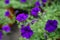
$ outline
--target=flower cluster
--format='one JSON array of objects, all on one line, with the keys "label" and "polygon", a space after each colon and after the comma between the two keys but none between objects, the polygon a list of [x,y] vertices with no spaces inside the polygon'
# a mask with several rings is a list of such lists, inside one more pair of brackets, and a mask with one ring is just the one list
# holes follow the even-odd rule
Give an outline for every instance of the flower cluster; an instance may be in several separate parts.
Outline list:
[{"label": "flower cluster", "polygon": [[[25,10],[18,9],[20,10],[12,8],[11,7],[10,11],[6,11],[5,13],[5,17],[6,16],[10,18],[12,18],[11,14],[11,12],[13,16],[17,18],[15,18],[16,24],[14,23],[13,23],[9,25],[3,25],[2,28],[3,31],[8,33],[12,30],[11,29],[12,28],[13,28],[13,26],[14,24],[14,28],[15,28],[15,26],[17,23],[17,21],[20,23],[25,21],[25,23],[28,18],[29,17],[29,13],[31,14],[30,16],[33,15],[31,16],[38,17],[38,13],[41,12],[42,12],[42,7],[39,5],[41,5],[39,1],[36,1],[34,5],[36,7],[34,7],[29,10],[30,9],[25,9],[31,11],[29,12],[30,13],[26,12]],[[34,33],[32,29],[31,30],[30,25],[25,25],[27,26],[23,25],[24,23],[23,23],[20,28],[21,35],[23,38],[30,39]],[[49,32],[50,34],[50,32],[54,32],[57,28],[58,23],[57,20],[49,20],[46,22],[45,29],[45,30]],[[33,24],[38,21],[38,19],[36,20],[32,20],[31,24]],[[26,0],[20,0],[20,2],[24,3],[28,1]],[[44,5],[47,1],[48,0],[41,0]],[[10,3],[9,0],[5,0],[5,3],[8,4]],[[2,38],[1,35],[2,37],[2,32],[0,32],[0,38]],[[46,39],[47,39],[47,35],[45,34],[44,34]],[[12,27],[11,27],[10,29],[10,27],[11,25]],[[43,9],[44,9],[44,8],[43,7]],[[42,16],[42,15],[41,14],[41,16]]]}]

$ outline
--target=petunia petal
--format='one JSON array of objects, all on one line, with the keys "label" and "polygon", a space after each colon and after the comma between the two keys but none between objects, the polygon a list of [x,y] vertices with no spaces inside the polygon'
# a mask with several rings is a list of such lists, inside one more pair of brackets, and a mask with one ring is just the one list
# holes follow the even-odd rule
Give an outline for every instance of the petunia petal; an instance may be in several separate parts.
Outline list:
[{"label": "petunia petal", "polygon": [[10,2],[10,0],[5,0],[5,4],[9,4]]},{"label": "petunia petal", "polygon": [[47,22],[46,21],[45,30],[49,32],[53,32],[57,29],[57,25],[59,23],[55,20],[49,20]]},{"label": "petunia petal", "polygon": [[31,9],[31,15],[35,16],[36,18],[38,15],[38,11],[39,13],[40,9],[39,7],[35,7]]},{"label": "petunia petal", "polygon": [[10,14],[11,13],[7,10],[5,13],[5,16],[9,16]]},{"label": "petunia petal", "polygon": [[20,0],[21,3],[25,3],[27,0]]},{"label": "petunia petal", "polygon": [[35,6],[40,6],[40,2],[38,1],[36,1],[35,4]]},{"label": "petunia petal", "polygon": [[10,32],[10,28],[9,25],[3,25],[2,28],[2,30],[6,32]]},{"label": "petunia petal", "polygon": [[22,22],[27,20],[28,16],[28,14],[21,13],[23,14],[19,14],[16,18],[17,21]]},{"label": "petunia petal", "polygon": [[21,36],[28,39],[33,35],[33,31],[31,29],[29,25],[28,25],[24,27],[21,27],[20,32],[21,30]]}]

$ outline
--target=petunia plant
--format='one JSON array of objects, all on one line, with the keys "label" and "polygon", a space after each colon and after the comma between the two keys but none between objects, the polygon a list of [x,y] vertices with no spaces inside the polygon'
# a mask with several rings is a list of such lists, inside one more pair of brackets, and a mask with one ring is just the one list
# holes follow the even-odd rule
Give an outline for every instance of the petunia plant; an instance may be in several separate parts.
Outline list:
[{"label": "petunia plant", "polygon": [[[16,40],[14,39],[16,37],[17,40],[57,40],[55,39],[60,37],[60,6],[58,2],[56,4],[55,0],[54,3],[53,1],[49,7],[48,4],[49,6],[49,1],[51,0],[9,0],[11,1],[7,0],[4,1],[4,2],[2,1],[4,0],[0,1],[0,39],[4,39],[4,36],[9,36],[8,37],[6,40],[9,38],[10,38],[11,34],[12,35],[14,35],[14,37],[12,36],[11,39],[12,40]],[[44,6],[41,6],[42,5]],[[5,34],[6,32],[6,35]]]}]

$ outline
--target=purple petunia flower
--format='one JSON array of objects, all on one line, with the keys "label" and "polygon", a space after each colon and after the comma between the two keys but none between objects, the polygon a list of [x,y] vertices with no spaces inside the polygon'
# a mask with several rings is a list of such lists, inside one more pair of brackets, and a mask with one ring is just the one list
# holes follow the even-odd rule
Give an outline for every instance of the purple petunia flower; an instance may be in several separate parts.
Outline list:
[{"label": "purple petunia flower", "polygon": [[16,20],[20,22],[26,21],[28,17],[28,14],[20,13],[22,14],[17,15]]},{"label": "purple petunia flower", "polygon": [[9,4],[10,2],[10,0],[5,0],[5,4]]},{"label": "purple petunia flower", "polygon": [[5,13],[5,16],[9,16],[10,14],[9,10],[8,12],[7,10]]},{"label": "purple petunia flower", "polygon": [[40,9],[39,7],[35,7],[31,9],[31,15],[35,16],[36,18],[38,15],[38,11],[39,13]]},{"label": "purple petunia flower", "polygon": [[0,33],[0,40],[2,40],[3,34],[1,30]]},{"label": "purple petunia flower", "polygon": [[8,25],[4,25],[3,27],[2,25],[2,30],[6,32],[10,32],[10,26]]},{"label": "purple petunia flower", "polygon": [[33,35],[33,31],[31,29],[29,25],[25,26],[23,24],[20,30],[21,32],[21,36],[28,39]]},{"label": "purple petunia flower", "polygon": [[20,2],[24,3],[28,0],[20,0]]},{"label": "purple petunia flower", "polygon": [[58,22],[55,20],[48,20],[46,23],[45,30],[49,32],[54,32],[57,28]]},{"label": "purple petunia flower", "polygon": [[42,0],[43,3],[46,3],[48,1],[46,0]]},{"label": "purple petunia flower", "polygon": [[35,6],[40,6],[40,2],[38,1],[36,1],[35,4]]}]

